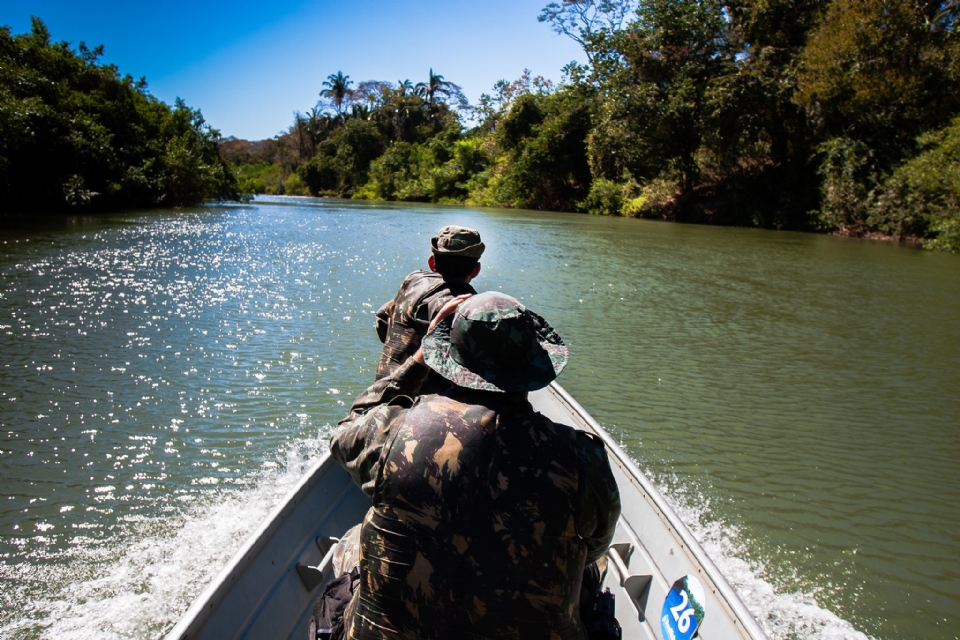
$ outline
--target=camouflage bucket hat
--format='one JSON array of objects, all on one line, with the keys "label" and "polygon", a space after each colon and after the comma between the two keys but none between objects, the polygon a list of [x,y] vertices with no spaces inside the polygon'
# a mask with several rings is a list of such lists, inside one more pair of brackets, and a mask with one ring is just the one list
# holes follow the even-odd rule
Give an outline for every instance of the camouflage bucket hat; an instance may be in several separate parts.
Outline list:
[{"label": "camouflage bucket hat", "polygon": [[499,392],[514,392],[531,391],[545,387],[554,380],[567,363],[569,352],[559,336],[541,316],[529,310],[513,297],[497,292],[486,292],[470,298],[460,305],[455,314],[439,323],[422,341],[423,356],[428,366],[458,386],[474,389]]},{"label": "camouflage bucket hat", "polygon": [[434,254],[439,254],[472,258],[480,258],[485,248],[478,231],[468,228],[455,225],[450,225],[441,229],[436,237],[431,238],[431,249]]}]

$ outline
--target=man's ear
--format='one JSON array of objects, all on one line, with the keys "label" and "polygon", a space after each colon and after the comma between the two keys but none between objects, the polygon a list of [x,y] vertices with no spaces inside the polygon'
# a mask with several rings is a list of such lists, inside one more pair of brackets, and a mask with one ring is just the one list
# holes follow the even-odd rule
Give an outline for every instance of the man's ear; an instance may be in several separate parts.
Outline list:
[{"label": "man's ear", "polygon": [[435,259],[432,253],[428,259],[428,265],[430,269],[432,272],[436,272],[437,270],[436,271]]},{"label": "man's ear", "polygon": [[481,264],[478,262],[475,266],[471,273],[470,278],[471,279],[476,278],[479,274],[481,270]]}]

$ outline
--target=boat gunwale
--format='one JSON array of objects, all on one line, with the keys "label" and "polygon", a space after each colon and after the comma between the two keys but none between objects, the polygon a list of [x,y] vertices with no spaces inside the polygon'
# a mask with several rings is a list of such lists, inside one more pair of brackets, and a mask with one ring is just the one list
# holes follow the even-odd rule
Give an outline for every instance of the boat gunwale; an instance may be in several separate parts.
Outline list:
[{"label": "boat gunwale", "polygon": [[689,528],[659,490],[605,429],[557,382],[553,380],[548,389],[595,433],[604,443],[607,449],[615,455],[617,459],[648,499],[652,501],[660,516],[673,531],[686,551],[693,556],[695,563],[699,565],[718,595],[732,611],[734,622],[742,626],[747,635],[756,640],[768,640],[768,636]]},{"label": "boat gunwale", "polygon": [[326,473],[331,465],[336,464],[328,451],[310,465],[296,485],[291,488],[271,511],[269,515],[247,536],[243,544],[233,555],[227,564],[193,601],[190,606],[180,617],[177,623],[165,636],[166,640],[185,640],[190,637],[191,631],[204,625],[210,614],[228,595],[232,587],[234,574],[243,573],[256,557],[270,541],[274,533],[279,530],[291,512],[296,509],[303,498]]}]

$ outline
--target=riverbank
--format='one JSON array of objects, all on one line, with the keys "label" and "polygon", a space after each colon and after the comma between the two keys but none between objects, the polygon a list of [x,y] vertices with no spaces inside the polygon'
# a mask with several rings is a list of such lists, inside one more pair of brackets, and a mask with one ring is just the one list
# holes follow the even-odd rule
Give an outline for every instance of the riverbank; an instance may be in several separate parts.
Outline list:
[{"label": "riverbank", "polygon": [[[90,214],[80,214],[63,212],[38,218],[34,213],[0,212],[0,228],[11,230],[18,230],[29,234],[39,229],[54,230],[62,230],[84,224],[83,220],[87,218],[92,219]],[[814,235],[824,235],[844,238],[877,241],[920,249],[924,248],[924,240],[914,235],[902,237],[870,230],[862,227],[847,227],[837,230],[808,230],[804,232]],[[380,204],[396,207],[405,203],[397,201],[385,201],[344,199],[335,195],[312,196],[305,189],[303,192],[277,194],[273,193],[257,193],[240,196],[236,201],[238,205],[254,202],[258,197],[280,202],[288,199],[291,203],[304,202],[304,198],[314,198],[319,201],[332,202],[364,202],[374,206]],[[734,227],[736,225],[719,225],[701,221],[693,222],[684,222],[673,220],[668,216],[661,217],[629,215],[627,216],[608,216],[639,220],[650,220],[681,225],[697,225],[721,227],[725,226]],[[162,210],[162,206],[152,208],[120,209],[112,211],[105,211],[94,214],[97,218],[107,215],[122,216],[141,213],[152,210]],[[465,202],[445,202],[443,206],[461,207],[465,209],[473,206]],[[518,211],[512,207],[488,207],[495,209]],[[193,213],[196,207],[183,208],[183,213]],[[206,206],[218,204],[210,201]],[[787,230],[767,229],[771,231],[785,231]],[[536,215],[550,212],[535,212]],[[596,215],[582,213],[579,215]],[[425,203],[410,203],[415,205]]]},{"label": "riverbank", "polygon": [[880,232],[859,227],[843,227],[843,228],[829,232],[829,235],[833,235],[838,237],[871,240],[901,244],[902,245],[923,248],[924,241],[915,235],[899,236]]},{"label": "riverbank", "polygon": [[854,228],[874,237],[918,238],[926,248],[960,252],[960,77],[954,71],[960,58],[955,15],[940,3],[890,6],[873,0],[854,4],[837,2],[789,12],[759,7],[730,16],[719,7],[695,3],[609,4],[582,14],[574,4],[550,4],[538,18],[583,46],[588,64],[570,63],[559,86],[528,71],[515,81],[501,80],[474,105],[465,104],[458,86],[431,70],[426,82],[353,81],[341,69],[327,77],[318,105],[305,114],[297,114],[289,130],[272,141],[234,145],[234,165],[259,162],[283,168],[273,189],[280,194],[285,174],[313,194],[408,202],[450,202],[546,211],[570,211],[773,229],[850,233]]}]

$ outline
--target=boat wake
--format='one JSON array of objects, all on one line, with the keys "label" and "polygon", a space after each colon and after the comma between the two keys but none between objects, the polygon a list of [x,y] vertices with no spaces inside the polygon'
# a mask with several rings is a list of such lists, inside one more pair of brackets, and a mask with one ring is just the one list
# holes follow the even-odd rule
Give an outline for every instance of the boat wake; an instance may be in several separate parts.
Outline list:
[{"label": "boat wake", "polygon": [[[243,488],[219,489],[206,494],[173,516],[142,523],[107,546],[79,545],[48,562],[29,568],[30,576],[13,575],[14,568],[0,563],[0,578],[7,584],[43,583],[61,585],[54,595],[31,600],[26,592],[12,595],[17,601],[31,603],[0,627],[0,638],[54,638],[61,640],[161,638],[299,479],[313,461],[325,451],[326,427],[317,439],[296,441],[274,461],[266,462]],[[818,605],[811,594],[780,592],[764,578],[763,567],[747,560],[748,554],[735,528],[710,518],[709,502],[698,493],[663,488],[678,486],[667,478],[653,478],[772,639],[871,640],[846,621]]]},{"label": "boat wake", "polygon": [[779,591],[765,579],[763,566],[746,559],[749,554],[737,528],[712,518],[709,502],[699,491],[677,490],[678,484],[674,478],[657,477],[649,475],[686,524],[770,638],[776,640],[875,640],[855,629],[852,624],[819,605],[812,594],[799,592],[785,593]]},{"label": "boat wake", "polygon": [[[135,638],[162,638],[205,587],[217,575],[245,541],[304,474],[310,465],[326,450],[327,437],[295,442],[274,461],[266,462],[245,487],[211,491],[173,517],[143,523],[122,540],[111,541],[109,549],[75,548],[32,570],[31,580],[63,585],[55,595],[38,598],[22,609],[19,618],[0,626],[1,638],[55,638],[59,640],[115,640]],[[17,575],[0,575],[4,582],[18,584]],[[20,593],[16,600],[27,601],[30,595]],[[75,571],[90,576],[77,581]]]}]

